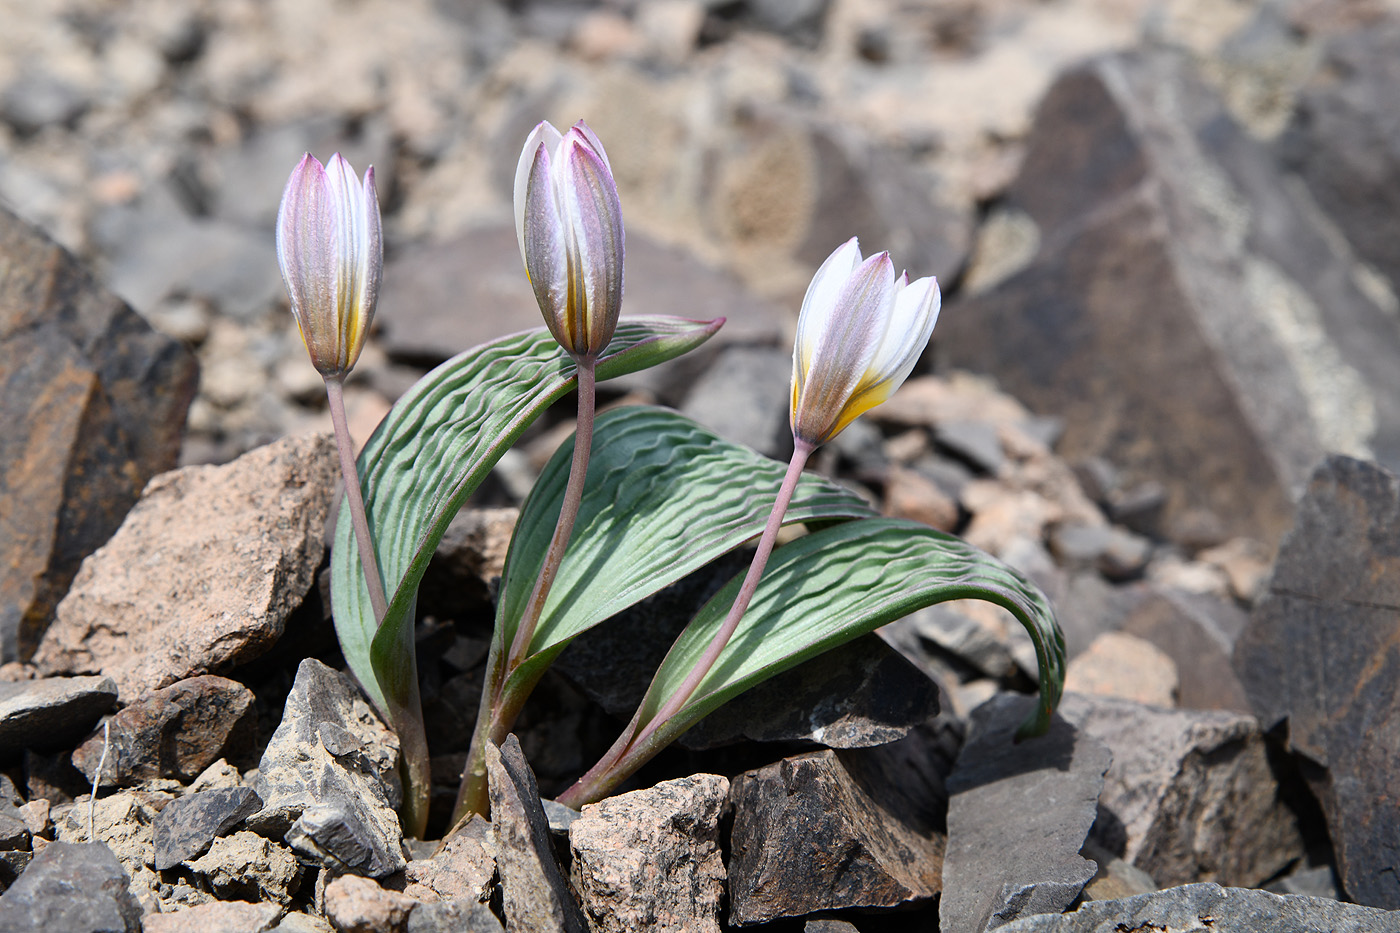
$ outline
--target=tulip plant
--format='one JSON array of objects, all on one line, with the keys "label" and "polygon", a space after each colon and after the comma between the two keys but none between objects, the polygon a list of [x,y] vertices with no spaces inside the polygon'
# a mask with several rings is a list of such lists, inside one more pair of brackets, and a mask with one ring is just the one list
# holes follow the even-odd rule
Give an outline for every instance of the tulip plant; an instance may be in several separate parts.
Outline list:
[{"label": "tulip plant", "polygon": [[[543,122],[527,138],[514,179],[516,226],[523,264],[546,325],[465,351],[429,373],[397,402],[353,463],[338,390],[368,330],[380,274],[380,232],[371,169],[361,184],[338,155],[325,170],[308,155],[292,174],[278,220],[278,250],[292,305],[313,362],[326,378],[347,489],[331,553],[334,622],[347,662],[370,698],[400,734],[404,757],[404,831],[423,836],[429,779],[412,639],[416,593],[426,566],[452,518],[506,450],[549,405],[576,390],[579,414],[574,438],[556,451],[521,508],[502,578],[481,704],[453,819],[487,811],[485,748],[504,741],[528,695],[555,658],[576,636],[757,537],[751,568],[701,606],[663,661],[635,715],[610,751],[559,799],[575,807],[600,798],[702,717],[756,683],[926,605],[957,598],[984,598],[1010,610],[1032,635],[1039,663],[1040,703],[1020,734],[1044,732],[1063,688],[1064,643],[1044,596],[1020,574],[954,537],[913,522],[881,518],[856,494],[802,469],[812,452],[899,388],[921,355],[939,313],[939,291],[934,279],[897,276],[887,252],[864,258],[854,238],[836,249],[817,272],[802,305],[794,355],[791,410],[794,454],[786,468],[668,409],[634,405],[595,415],[595,382],[662,363],[701,345],[724,323],[654,315],[622,317],[624,236],[616,185],[602,143],[582,121],[564,133]],[[801,523],[811,531],[775,549],[781,527]]]}]

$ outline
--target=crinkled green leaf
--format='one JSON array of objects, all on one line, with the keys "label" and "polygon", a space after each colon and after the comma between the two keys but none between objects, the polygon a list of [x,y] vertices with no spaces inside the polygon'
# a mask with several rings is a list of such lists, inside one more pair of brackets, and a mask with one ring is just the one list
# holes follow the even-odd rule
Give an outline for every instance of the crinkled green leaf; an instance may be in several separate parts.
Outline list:
[{"label": "crinkled green leaf", "polygon": [[[688,702],[647,740],[646,746],[661,748],[727,700],[783,670],[923,607],[952,599],[975,598],[989,601],[1008,609],[1032,636],[1038,658],[1040,701],[1034,714],[1021,728],[1021,735],[1043,734],[1063,690],[1065,655],[1063,638],[1045,596],[1021,574],[963,541],[912,521],[876,518],[845,523],[813,533],[775,550],[740,626]],[[665,658],[640,708],[638,722],[644,727],[683,681],[724,621],[743,580],[737,575],[701,609]]]},{"label": "crinkled green leaf", "polygon": [[[507,691],[531,682],[575,636],[761,533],[787,467],[742,445],[729,442],[677,412],[649,405],[611,410],[598,416],[583,497],[571,540],[524,661],[507,683]],[[523,506],[509,552],[498,605],[496,638],[509,645],[537,577],[560,510],[572,455],[572,440],[555,453]],[[858,495],[813,473],[800,480],[784,521],[788,523],[853,519],[876,514]]]},{"label": "crinkled green leaf", "polygon": [[[341,509],[332,556],[332,596],[336,629],[347,663],[377,706],[386,711],[389,696],[407,696],[412,673],[411,633],[412,607],[423,572],[452,518],[501,456],[539,414],[576,385],[575,364],[543,327],[503,338],[462,353],[430,372],[396,403],[365,446],[358,463],[369,518],[390,603],[383,625],[376,629],[347,507]],[[608,347],[596,363],[600,380],[647,368],[680,355],[706,341],[723,321],[697,322],[662,315],[622,318]]]}]

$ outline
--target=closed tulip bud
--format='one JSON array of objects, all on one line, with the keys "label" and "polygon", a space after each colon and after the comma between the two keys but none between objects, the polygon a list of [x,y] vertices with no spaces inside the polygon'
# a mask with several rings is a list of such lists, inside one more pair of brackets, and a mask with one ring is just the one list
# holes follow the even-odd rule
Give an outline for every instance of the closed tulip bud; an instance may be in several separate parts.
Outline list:
[{"label": "closed tulip bud", "polygon": [[804,299],[799,318],[794,356],[791,394],[791,424],[795,439],[815,447],[832,439],[857,417],[890,397],[908,377],[926,345],[938,317],[941,296],[935,279],[929,276],[910,283],[906,273],[897,278],[887,251],[863,260],[857,239],[853,238],[834,251],[816,273]]},{"label": "closed tulip bud", "polygon": [[361,183],[346,160],[337,154],[324,166],[308,153],[290,175],[279,208],[276,232],[278,261],[301,335],[315,368],[325,377],[341,377],[348,373],[359,357],[375,311],[383,265],[381,221],[372,167],[367,170]]},{"label": "closed tulip bud", "polygon": [[540,123],[527,139],[518,164],[513,192],[518,240],[527,273],[550,332],[565,350],[577,357],[596,357],[610,341],[618,321],[623,291],[624,234],[617,189],[604,148],[592,131],[581,121],[563,135],[547,122]]}]

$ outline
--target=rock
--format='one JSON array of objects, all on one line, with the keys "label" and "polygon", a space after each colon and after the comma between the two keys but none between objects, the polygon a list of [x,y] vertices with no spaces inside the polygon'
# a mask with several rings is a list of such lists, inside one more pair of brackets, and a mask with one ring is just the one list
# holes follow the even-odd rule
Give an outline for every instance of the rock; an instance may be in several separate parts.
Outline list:
[{"label": "rock", "polygon": [[294,912],[286,915],[278,925],[273,928],[269,933],[334,933],[333,927],[327,921],[316,915]]},{"label": "rock", "polygon": [[1140,576],[1150,560],[1152,549],[1151,543],[1142,537],[1119,527],[1102,525],[1063,524],[1052,528],[1050,535],[1050,547],[1063,565],[1072,568],[1093,567],[1109,580],[1121,582]]},{"label": "rock", "polygon": [[271,901],[286,909],[301,886],[302,868],[293,852],[284,846],[251,832],[245,831],[214,839],[205,854],[186,863],[190,871],[203,880],[209,891],[222,900],[245,899],[257,902]]},{"label": "rock", "polygon": [[71,931],[78,933],[139,933],[142,928],[142,908],[128,890],[128,877],[110,850],[102,844],[72,844],[60,842],[50,844],[37,854],[19,880],[0,896],[0,930],[4,933],[31,933],[36,930]]},{"label": "rock", "polygon": [[1082,901],[1111,900],[1148,893],[1158,890],[1156,883],[1147,873],[1131,865],[1089,840],[1081,850],[1081,854],[1097,864],[1097,870],[1080,895]]},{"label": "rock", "polygon": [[504,929],[497,918],[488,907],[470,898],[455,898],[450,900],[417,904],[409,915],[405,933],[503,933]]},{"label": "rock", "polygon": [[266,933],[276,927],[286,911],[277,904],[257,904],[239,901],[216,901],[170,913],[152,914],[144,919],[143,933],[206,933],[217,930],[221,933]]},{"label": "rock", "polygon": [[427,859],[418,859],[408,862],[401,876],[394,876],[385,880],[385,886],[397,890],[419,901],[431,902],[467,899],[477,902],[489,901],[496,879],[496,853],[491,824],[474,813],[466,824],[457,829],[443,842],[441,850]]},{"label": "rock", "polygon": [[902,759],[897,744],[870,749],[814,752],[793,757],[735,777],[730,796],[734,812],[729,869],[730,924],[745,925],[844,907],[886,907],[929,900],[939,892],[945,842],[935,811],[940,809],[941,776],[931,773],[932,762],[917,756]]},{"label": "rock", "polygon": [[708,369],[690,388],[680,409],[682,414],[710,428],[725,439],[745,445],[775,459],[787,460],[792,454],[792,437],[788,414],[791,385],[791,350],[740,345],[723,349]]},{"label": "rock", "polygon": [[1400,811],[1386,803],[1400,777],[1400,643],[1395,639],[1400,591],[1400,561],[1390,543],[1400,532],[1400,479],[1374,464],[1333,455],[1318,467],[1298,507],[1296,524],[1283,543],[1270,582],[1235,647],[1234,666],[1263,728],[1271,731],[1286,721],[1287,746],[1310,764],[1303,770],[1323,808],[1346,895],[1358,902],[1389,909],[1400,908],[1400,855],[1393,842],[1400,837]]},{"label": "rock", "polygon": [[506,552],[518,517],[518,508],[463,508],[451,521],[431,560],[419,593],[419,610],[421,615],[433,615],[440,618],[462,618],[468,613],[490,606],[496,580],[502,576]]},{"label": "rock", "polygon": [[683,747],[700,750],[747,740],[763,742],[810,741],[831,748],[857,748],[882,745],[906,736],[911,728],[932,718],[939,712],[938,685],[876,635],[870,633],[775,676],[726,703],[684,733],[677,741]]},{"label": "rock", "polygon": [[8,758],[27,748],[49,749],[64,748],[83,733],[117,701],[117,686],[111,678],[103,676],[80,676],[76,677],[56,677],[0,684],[0,757]]},{"label": "rock", "polygon": [[159,872],[202,854],[217,836],[224,835],[262,807],[262,801],[252,789],[246,786],[197,792],[172,801],[156,817],[153,824],[154,866]]},{"label": "rock", "polygon": [[1039,229],[1039,249],[1028,268],[944,315],[938,344],[951,363],[995,375],[1004,388],[1037,409],[1066,419],[1058,453],[1072,461],[1102,456],[1120,468],[1125,487],[1156,479],[1166,487],[1165,530],[1174,537],[1195,511],[1214,513],[1225,531],[1273,545],[1289,525],[1291,497],[1325,450],[1375,451],[1383,458],[1400,456],[1400,334],[1389,315],[1355,284],[1355,264],[1334,242],[1264,147],[1233,122],[1221,102],[1195,73],[1190,55],[1160,46],[1094,60],[1061,76],[1040,105],[1019,176],[1006,195],[1004,208],[1022,213]]},{"label": "rock", "polygon": [[1005,459],[997,429],[994,424],[983,420],[958,420],[939,423],[934,430],[934,439],[940,447],[967,463],[983,474],[995,476],[999,471]]},{"label": "rock", "polygon": [[[1112,756],[1101,742],[1057,716],[1046,736],[1015,745],[1012,737],[1035,703],[1034,699],[1002,693],[973,711],[969,735],[948,778],[948,845],[943,867],[939,920],[941,930],[980,932],[1031,914],[1059,912],[1073,902],[1097,867],[1078,854],[1095,817],[1096,803]],[[1052,800],[1053,807],[1037,804]]]},{"label": "rock", "polygon": [[72,762],[89,780],[98,779],[98,766],[107,745],[107,755],[99,784],[104,787],[128,786],[153,778],[174,778],[190,782],[223,754],[245,754],[252,746],[257,727],[253,692],[241,683],[213,675],[201,675],[141,695],[111,718],[105,731],[100,728],[73,751]]},{"label": "rock", "polygon": [[1322,898],[1276,895],[1264,891],[1225,887],[1212,883],[1197,883],[1124,899],[1090,902],[1070,914],[1026,917],[998,929],[1010,933],[1113,933],[1124,930],[1211,930],[1220,933],[1250,933],[1264,929],[1272,933],[1312,933],[1323,929],[1336,933],[1393,933],[1400,928],[1400,918],[1393,913]]},{"label": "rock", "polygon": [[198,377],[196,359],[179,343],[155,331],[119,299],[99,286],[78,260],[7,210],[0,209],[0,386],[0,477],[0,615],[0,661],[29,659],[84,559],[112,536],[150,478],[177,463],[186,412]]},{"label": "rock", "polygon": [[722,776],[704,774],[660,783],[648,789],[621,794],[587,806],[569,829],[572,889],[577,892],[591,933],[629,933],[634,930],[679,931],[721,931],[720,906],[726,877],[719,844],[719,822],[727,803],[730,782]]},{"label": "rock", "polygon": [[486,758],[493,829],[506,923],[511,930],[523,933],[583,933],[587,924],[560,871],[551,848],[548,824],[542,808],[534,776],[525,760],[517,739],[511,734],[500,748],[488,743]]},{"label": "rock", "polygon": [[1231,665],[1231,655],[1236,638],[1246,623],[1247,615],[1232,603],[1210,596],[1189,593],[1171,588],[1152,586],[1127,612],[1121,623],[1121,631],[1152,643],[1174,661],[1178,680],[1177,705],[1186,709],[1208,709],[1250,712],[1248,701]]},{"label": "rock", "polygon": [[1064,686],[1066,691],[1122,698],[1146,705],[1171,708],[1175,706],[1178,683],[1176,663],[1171,658],[1151,643],[1141,638],[1119,632],[1109,632],[1098,636],[1085,652],[1072,659],[1067,668]]},{"label": "rock", "polygon": [[1390,291],[1400,291],[1400,221],[1400,203],[1393,181],[1400,171],[1400,149],[1393,132],[1400,119],[1400,112],[1389,90],[1400,77],[1395,58],[1400,48],[1400,22],[1392,11],[1389,17],[1326,38],[1319,64],[1299,95],[1290,124],[1275,145],[1283,165],[1299,174],[1318,203],[1345,236],[1356,254],[1389,282]]},{"label": "rock", "polygon": [[324,552],[324,530],[339,464],[330,435],[287,437],[225,465],[184,467],[153,480],[112,540],[84,564],[34,657],[44,674],[100,672],[114,678],[125,701],[191,676],[218,671],[258,657],[279,639],[287,616],[304,600]]},{"label": "rock", "polygon": [[150,868],[154,854],[152,824],[158,808],[152,800],[136,792],[122,791],[97,800],[93,806],[91,832],[89,825],[89,798],[81,797],[60,817],[55,820],[55,837],[58,842],[75,843],[99,842],[104,844],[129,876],[133,895],[139,898],[144,906],[152,905],[155,897],[150,888],[159,881]]},{"label": "rock", "polygon": [[938,485],[917,470],[895,465],[887,473],[884,491],[884,514],[893,517],[910,519],[950,533],[957,529],[961,516],[957,501],[941,489]]},{"label": "rock", "polygon": [[280,723],[263,754],[254,786],[265,806],[247,822],[252,830],[273,836],[286,835],[287,842],[309,859],[337,873],[351,872],[377,878],[403,869],[406,863],[396,808],[402,796],[396,770],[399,743],[347,677],[309,657],[301,662]]},{"label": "rock", "polygon": [[1204,880],[1245,886],[1260,884],[1303,854],[1303,841],[1293,811],[1287,804],[1270,767],[1262,735],[1253,717],[1225,711],[1163,710],[1113,698],[1066,693],[1059,713],[1082,732],[1106,744],[1114,756],[1100,799],[1101,813],[1092,833],[1097,844],[1150,875],[1159,885],[1168,886]]},{"label": "rock", "polygon": [[399,893],[386,890],[370,879],[353,875],[344,875],[333,879],[325,887],[325,914],[339,933],[402,933],[407,923],[409,914],[416,902],[411,898]]}]

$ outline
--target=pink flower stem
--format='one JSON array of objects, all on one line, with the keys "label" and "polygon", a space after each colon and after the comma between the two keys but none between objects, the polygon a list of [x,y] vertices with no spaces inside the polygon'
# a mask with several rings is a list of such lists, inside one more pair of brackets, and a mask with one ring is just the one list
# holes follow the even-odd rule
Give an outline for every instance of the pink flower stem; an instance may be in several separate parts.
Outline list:
[{"label": "pink flower stem", "polygon": [[652,757],[660,748],[648,748],[648,739],[689,701],[716,662],[739,625],[755,593],[774,546],[788,507],[808,458],[816,447],[805,441],[797,440],[792,458],[746,576],[724,622],[683,682],[638,732],[639,717],[635,716],[622,736],[597,764],[559,798],[559,802],[576,807],[596,800]]},{"label": "pink flower stem", "polygon": [[326,375],[325,380],[330,412],[338,449],[346,497],[349,507],[360,558],[376,623],[382,623],[387,611],[388,604],[369,527],[354,455],[353,442],[349,433],[343,397],[343,375]]}]

